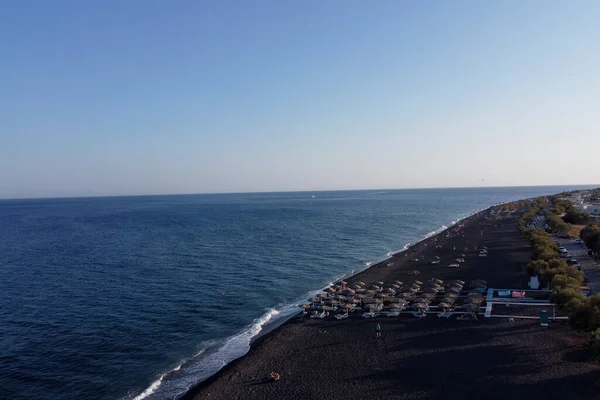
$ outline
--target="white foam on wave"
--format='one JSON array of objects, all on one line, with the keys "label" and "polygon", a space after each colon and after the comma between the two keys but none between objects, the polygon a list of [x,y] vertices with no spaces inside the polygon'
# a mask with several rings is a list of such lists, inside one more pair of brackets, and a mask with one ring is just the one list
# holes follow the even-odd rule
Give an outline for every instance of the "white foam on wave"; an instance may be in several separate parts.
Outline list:
[{"label": "white foam on wave", "polygon": [[258,335],[264,326],[281,312],[276,309],[269,309],[265,314],[257,319],[243,331],[226,339],[220,347],[199,359],[207,350],[206,348],[168,372],[163,374],[145,390],[132,400],[157,399],[177,399],[187,393],[191,387],[214,374],[230,362],[246,354],[250,348],[250,344],[253,338]]}]

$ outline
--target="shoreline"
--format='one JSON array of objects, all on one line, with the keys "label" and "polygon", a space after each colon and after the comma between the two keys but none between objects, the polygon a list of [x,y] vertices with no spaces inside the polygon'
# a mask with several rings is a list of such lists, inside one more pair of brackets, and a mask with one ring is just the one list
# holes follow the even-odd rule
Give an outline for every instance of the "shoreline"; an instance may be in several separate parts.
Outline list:
[{"label": "shoreline", "polygon": [[[293,324],[298,322],[298,312],[271,325],[267,324],[260,333],[251,340],[248,352],[238,358],[234,359],[210,376],[192,387],[185,393],[175,398],[178,400],[193,400],[200,391],[226,374],[263,343],[279,333],[289,324]],[[390,256],[374,263],[359,271],[341,279],[350,282],[355,282],[361,279],[362,276],[370,271],[380,268],[396,258],[405,256],[411,251],[418,249],[419,252],[431,242],[434,243],[438,236],[474,218],[477,218],[490,210],[503,204],[509,204],[514,202],[494,204],[493,205],[464,217],[458,219],[452,224],[429,236],[424,237],[416,242],[401,250],[394,253]],[[314,291],[322,291],[322,289],[317,289]]]},{"label": "shoreline", "polygon": [[[466,385],[459,379],[448,379],[442,374],[432,381],[417,371],[429,371],[434,366],[443,365],[442,371],[455,370],[466,376],[480,374],[487,369],[492,370],[500,365],[519,365],[519,377],[507,378],[500,373],[492,392],[507,396],[552,394],[565,391],[547,380],[553,377],[569,378],[569,384],[561,383],[572,391],[562,398],[591,398],[589,390],[600,375],[600,367],[589,362],[573,343],[581,344],[582,338],[572,334],[564,324],[557,323],[551,328],[542,329],[532,321],[509,322],[505,319],[487,319],[476,323],[430,317],[421,319],[405,316],[394,318],[378,317],[373,321],[365,320],[357,315],[342,321],[290,317],[279,325],[252,340],[250,350],[183,394],[180,399],[281,398],[349,398],[387,397],[412,399],[431,398],[446,399],[489,396],[488,386],[467,379]],[[401,280],[407,282],[416,279],[424,281],[434,277],[443,280],[484,278],[493,287],[526,288],[527,277],[523,269],[531,255],[531,247],[517,228],[520,211],[498,219],[494,212],[505,205],[522,204],[526,199],[488,207],[459,221],[454,225],[420,241],[402,251],[344,279],[349,285],[360,280],[365,282]],[[468,254],[465,268],[453,269],[444,266],[463,251]],[[377,340],[372,335],[375,322],[384,326],[384,340]],[[476,248],[484,245],[490,248],[490,256],[482,259],[477,257]],[[282,375],[281,382],[270,382],[266,377],[270,371],[276,371]],[[433,255],[442,257],[443,265],[430,265]],[[409,271],[419,267],[420,275],[412,278]],[[582,375],[569,376],[576,367]],[[335,364],[335,368],[318,367]],[[465,360],[456,364],[455,357]],[[455,355],[449,349],[461,350]],[[543,349],[554,349],[551,354]],[[429,354],[438,354],[430,360]],[[519,380],[529,380],[526,385]]]}]

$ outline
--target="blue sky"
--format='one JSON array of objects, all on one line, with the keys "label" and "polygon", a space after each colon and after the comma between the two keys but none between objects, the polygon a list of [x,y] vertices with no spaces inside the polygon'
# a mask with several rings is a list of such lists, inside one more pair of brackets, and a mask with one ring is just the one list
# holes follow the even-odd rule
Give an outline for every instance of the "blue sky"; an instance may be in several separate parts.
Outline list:
[{"label": "blue sky", "polygon": [[600,2],[594,1],[376,1],[80,1],[2,2],[0,13],[0,198],[135,194],[519,185],[600,184]]}]

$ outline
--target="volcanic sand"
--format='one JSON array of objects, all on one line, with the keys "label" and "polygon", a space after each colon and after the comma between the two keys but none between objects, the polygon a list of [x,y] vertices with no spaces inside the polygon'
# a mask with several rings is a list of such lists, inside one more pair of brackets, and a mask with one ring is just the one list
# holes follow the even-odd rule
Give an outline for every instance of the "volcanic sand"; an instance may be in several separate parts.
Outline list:
[{"label": "volcanic sand", "polygon": [[[591,359],[583,337],[572,332],[565,323],[551,323],[549,327],[541,327],[538,322],[530,320],[484,319],[478,322],[439,318],[434,315],[419,319],[406,315],[395,318],[378,317],[374,320],[365,320],[357,314],[346,320],[295,318],[255,341],[247,355],[233,362],[184,396],[189,399],[347,399],[389,398],[396,399],[496,399],[516,398],[579,399],[600,399],[600,367]],[[471,280],[481,278],[494,288],[526,288],[527,279],[524,268],[531,254],[531,248],[517,228],[519,216],[515,214],[496,220],[488,210],[463,221],[458,225],[424,241],[401,253],[350,278],[347,282],[363,281],[369,284],[381,280],[388,284],[397,279],[409,284],[416,279],[426,282],[430,278]],[[447,268],[462,252],[466,255],[464,264],[458,268]],[[266,376],[274,370],[282,376],[278,382],[269,381]],[[489,257],[478,258],[478,248],[488,247]],[[376,323],[382,324],[382,338],[375,338]],[[440,264],[430,264],[435,255],[440,257]],[[410,273],[419,270],[419,276]]]}]

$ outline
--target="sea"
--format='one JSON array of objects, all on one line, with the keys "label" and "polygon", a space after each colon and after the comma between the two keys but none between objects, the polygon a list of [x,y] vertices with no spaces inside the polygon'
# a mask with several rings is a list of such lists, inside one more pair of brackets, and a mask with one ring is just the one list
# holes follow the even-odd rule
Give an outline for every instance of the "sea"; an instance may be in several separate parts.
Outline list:
[{"label": "sea", "polygon": [[478,211],[501,202],[583,188],[579,186],[521,187],[222,194],[8,200],[0,200],[0,399],[176,399],[233,360],[245,354],[255,337],[299,313],[298,305],[333,282],[360,271]]}]

